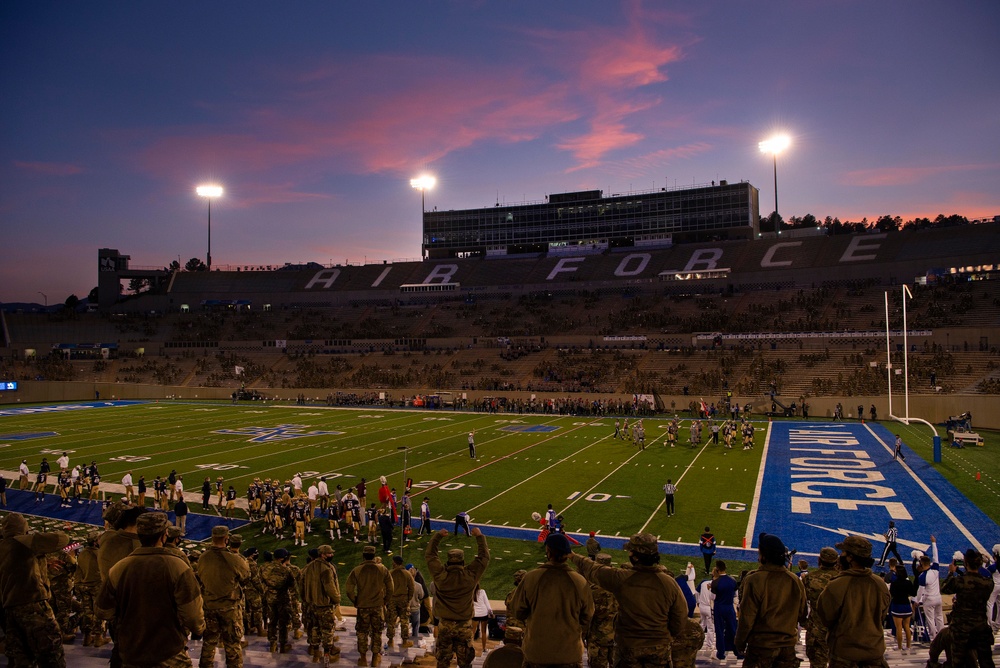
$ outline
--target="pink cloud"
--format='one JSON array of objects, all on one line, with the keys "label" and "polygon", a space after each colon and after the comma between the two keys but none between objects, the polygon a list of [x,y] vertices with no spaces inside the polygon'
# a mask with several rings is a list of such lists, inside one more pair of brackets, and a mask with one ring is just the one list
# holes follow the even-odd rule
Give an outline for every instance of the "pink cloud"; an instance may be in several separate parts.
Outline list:
[{"label": "pink cloud", "polygon": [[[153,174],[187,182],[197,173],[237,172],[257,180],[271,169],[300,165],[305,173],[409,173],[416,166],[429,164],[453,152],[487,142],[518,143],[563,134],[553,145],[573,157],[569,171],[596,166],[612,152],[635,146],[645,138],[638,118],[661,101],[648,87],[668,80],[664,66],[681,59],[681,47],[659,39],[650,23],[668,21],[633,2],[627,5],[626,26],[588,26],[574,30],[523,33],[522,66],[398,54],[381,54],[326,61],[296,72],[264,72],[264,77],[285,88],[257,107],[242,106],[221,120],[230,130],[220,136],[214,127],[181,127],[147,144],[137,160],[142,168]],[[574,133],[569,124],[580,122],[586,130]],[[539,52],[544,52],[546,68],[538,68]]]},{"label": "pink cloud", "polygon": [[972,164],[970,165],[945,165],[926,167],[891,167],[852,171],[845,173],[841,179],[841,183],[851,186],[872,187],[899,186],[915,184],[930,178],[949,173],[997,169],[1000,165],[996,164]]},{"label": "pink cloud", "polygon": [[13,161],[14,166],[21,170],[37,174],[49,176],[67,176],[81,173],[85,170],[77,165],[69,163],[42,162],[36,161],[18,161]]}]

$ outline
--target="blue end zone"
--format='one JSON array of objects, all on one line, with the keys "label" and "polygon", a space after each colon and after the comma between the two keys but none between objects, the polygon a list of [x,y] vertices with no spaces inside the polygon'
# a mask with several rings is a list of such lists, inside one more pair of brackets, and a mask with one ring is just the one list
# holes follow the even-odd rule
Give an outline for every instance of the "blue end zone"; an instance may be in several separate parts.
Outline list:
[{"label": "blue end zone", "polygon": [[760,531],[778,535],[788,548],[815,555],[823,546],[831,546],[848,534],[862,535],[872,541],[874,557],[879,558],[886,545],[883,536],[891,519],[897,526],[899,552],[908,562],[912,549],[927,550],[932,533],[937,541],[942,562],[954,551],[974,547],[987,554],[1000,535],[999,526],[945,480],[935,468],[904,445],[905,461],[893,461],[894,434],[880,424],[773,422],[766,450],[765,467],[747,539],[756,548]]},{"label": "blue end zone", "polygon": [[[61,506],[61,500],[58,494],[47,493],[42,502],[35,502],[34,492],[7,489],[8,505],[2,509],[6,512],[18,512],[26,516],[36,516],[80,524],[88,524],[103,528],[102,513],[105,505],[98,502],[84,502],[67,507]],[[186,522],[186,532],[185,539],[192,541],[202,541],[210,538],[212,527],[223,523],[233,531],[249,524],[247,520],[222,518],[216,515],[205,515],[189,512]],[[174,513],[169,511],[168,516],[172,524],[175,519]]]},{"label": "blue end zone", "polygon": [[23,415],[45,413],[53,413],[66,412],[89,409],[143,404],[150,402],[142,400],[118,400],[112,401],[74,402],[76,403],[42,406],[11,408],[0,410],[0,416]]}]

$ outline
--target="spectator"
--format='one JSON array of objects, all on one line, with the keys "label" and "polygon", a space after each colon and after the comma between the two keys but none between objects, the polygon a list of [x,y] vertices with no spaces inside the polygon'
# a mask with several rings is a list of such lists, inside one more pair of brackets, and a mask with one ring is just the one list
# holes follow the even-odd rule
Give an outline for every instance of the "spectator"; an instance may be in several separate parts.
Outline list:
[{"label": "spectator", "polygon": [[147,665],[190,662],[185,645],[189,632],[197,637],[204,633],[205,628],[200,587],[191,566],[163,549],[168,523],[166,515],[157,511],[140,515],[135,526],[142,546],[113,567],[102,587],[98,600],[98,608],[102,617],[115,620],[118,631],[116,645],[120,646],[121,659],[125,665]]},{"label": "spectator", "polygon": [[474,591],[489,563],[490,557],[486,539],[478,527],[471,530],[478,544],[477,555],[471,564],[464,564],[464,552],[459,549],[448,550],[447,561],[443,565],[438,555],[438,545],[448,533],[445,528],[433,535],[425,551],[425,558],[434,582],[434,617],[439,618],[437,642],[435,654],[439,665],[447,665],[451,660],[452,654],[456,656],[460,668],[468,668],[475,657],[470,623],[474,612],[473,599]]},{"label": "spectator", "polygon": [[28,523],[20,513],[9,513],[0,525],[0,600],[3,606],[6,633],[5,652],[11,666],[29,666],[37,663],[43,666],[65,666],[60,628],[49,602],[50,592],[36,561],[45,555],[60,550],[68,544],[69,538],[65,532],[37,533],[28,534]]},{"label": "spectator", "polygon": [[818,563],[818,570],[810,571],[801,577],[806,594],[810,612],[806,625],[806,654],[810,662],[810,667],[825,668],[829,665],[829,649],[827,641],[827,631],[824,625],[820,622],[816,613],[817,602],[820,595],[832,579],[840,573],[836,568],[838,560],[838,554],[833,547],[823,547],[820,552]]},{"label": "spectator", "polygon": [[359,666],[367,665],[367,653],[371,651],[371,665],[376,667],[380,663],[382,648],[381,638],[384,626],[384,608],[390,604],[393,588],[391,576],[386,567],[375,561],[375,547],[370,545],[363,548],[363,562],[351,571],[345,586],[345,593],[357,609],[356,625],[357,647],[360,657],[358,661]]},{"label": "spectator", "polygon": [[974,665],[970,660],[969,653],[974,653],[980,668],[991,668],[995,665],[992,656],[993,634],[986,615],[987,604],[994,586],[992,578],[985,576],[980,570],[983,564],[982,555],[972,548],[965,552],[965,574],[961,573],[954,559],[949,566],[949,574],[940,587],[942,593],[955,595],[949,627],[952,635],[952,644],[950,657],[953,668],[963,668]]},{"label": "spectator", "polygon": [[874,560],[871,556],[871,542],[861,537],[851,535],[835,546],[842,551],[839,560],[842,576],[832,579],[818,599],[815,612],[819,621],[827,627],[831,666],[842,664],[867,664],[884,665],[885,643],[883,631],[883,624],[889,608],[890,596],[885,584],[870,571]]},{"label": "spectator", "polygon": [[515,592],[512,604],[518,619],[526,624],[524,643],[522,647],[526,662],[541,666],[547,665],[582,664],[584,647],[582,634],[589,629],[594,612],[594,601],[586,580],[577,572],[570,570],[567,560],[573,549],[565,535],[553,533],[545,539],[546,563],[527,573]]},{"label": "spectator", "polygon": [[577,554],[569,555],[580,571],[591,583],[597,584],[612,593],[620,605],[615,640],[618,661],[640,666],[644,661],[652,665],[669,665],[672,640],[683,631],[687,610],[683,596],[675,580],[659,564],[660,557],[656,537],[650,534],[641,533],[633,535],[624,547],[628,554],[632,569],[616,569],[610,566],[598,564]]},{"label": "spectator", "polygon": [[334,551],[330,545],[321,545],[317,550],[317,558],[311,561],[302,571],[302,602],[312,613],[314,623],[308,624],[308,638],[309,650],[315,664],[323,660],[327,665],[339,659],[340,651],[336,644],[334,632],[336,624],[335,611],[340,602],[340,590],[336,569],[332,562]]}]

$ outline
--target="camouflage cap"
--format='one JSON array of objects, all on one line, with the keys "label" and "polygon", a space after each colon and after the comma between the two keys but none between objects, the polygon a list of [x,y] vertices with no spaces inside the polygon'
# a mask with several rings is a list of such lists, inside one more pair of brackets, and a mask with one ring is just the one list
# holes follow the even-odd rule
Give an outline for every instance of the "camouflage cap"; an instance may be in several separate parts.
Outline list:
[{"label": "camouflage cap", "polygon": [[121,515],[124,510],[124,506],[119,502],[114,502],[105,509],[102,515],[102,519],[109,524],[113,526],[116,524]]},{"label": "camouflage cap", "polygon": [[596,563],[602,565],[612,565],[612,558],[610,554],[604,553],[600,553],[596,555],[595,560]]},{"label": "camouflage cap", "polygon": [[839,554],[835,549],[830,547],[823,547],[819,554],[819,561],[823,563],[831,564],[838,562]]},{"label": "camouflage cap", "polygon": [[375,551],[375,547],[371,545],[368,545],[363,548],[363,554],[366,555],[375,555],[376,549]]},{"label": "camouflage cap", "polygon": [[96,545],[101,537],[102,532],[95,529],[87,532],[86,537],[87,541]]},{"label": "camouflage cap", "polygon": [[236,534],[230,534],[227,543],[228,547],[233,548],[238,548],[242,545],[243,539],[242,535]]},{"label": "camouflage cap", "polygon": [[527,571],[523,569],[518,569],[513,575],[515,585],[520,583],[523,579],[527,573]]},{"label": "camouflage cap", "polygon": [[504,642],[517,643],[523,642],[524,632],[521,627],[507,626],[504,632]]},{"label": "camouflage cap", "polygon": [[319,546],[318,551],[319,556],[334,555],[334,549],[329,545],[324,544]]},{"label": "camouflage cap", "polygon": [[173,539],[180,538],[182,535],[181,529],[178,527],[173,525],[169,525],[167,529],[167,535],[168,539]]},{"label": "camouflage cap", "polygon": [[868,540],[859,536],[849,535],[844,541],[836,544],[836,548],[841,550],[856,557],[863,558],[871,558],[872,546]]},{"label": "camouflage cap", "polygon": [[447,563],[451,564],[454,563],[464,563],[465,557],[465,552],[461,549],[452,549],[447,551]]},{"label": "camouflage cap", "polygon": [[166,514],[161,512],[147,512],[142,514],[137,518],[136,525],[136,532],[140,535],[154,535],[162,533],[168,528],[169,524]]},{"label": "camouflage cap", "polygon": [[624,546],[624,550],[641,554],[654,555],[658,553],[658,542],[654,535],[647,533],[639,533],[633,535]]},{"label": "camouflage cap", "polygon": [[26,534],[28,529],[28,524],[26,519],[20,513],[14,512],[9,514],[4,518],[1,529],[3,538],[9,538],[15,536]]},{"label": "camouflage cap", "polygon": [[217,525],[212,528],[211,534],[213,539],[221,538],[225,538],[229,536],[229,530],[227,526],[223,525]]}]

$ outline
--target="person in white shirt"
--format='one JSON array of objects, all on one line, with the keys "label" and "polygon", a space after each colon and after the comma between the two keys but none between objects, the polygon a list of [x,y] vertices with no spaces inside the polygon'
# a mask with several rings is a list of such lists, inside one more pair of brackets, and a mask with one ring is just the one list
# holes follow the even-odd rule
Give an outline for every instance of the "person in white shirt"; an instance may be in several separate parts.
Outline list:
[{"label": "person in white shirt", "polygon": [[325,477],[321,477],[317,485],[318,489],[318,495],[320,510],[325,516],[328,512],[329,506],[329,489]]},{"label": "person in white shirt", "polygon": [[174,490],[176,499],[179,500],[183,499],[183,494],[184,490],[183,483],[183,476],[178,476],[176,481],[174,485]]},{"label": "person in white shirt", "polygon": [[126,499],[131,503],[134,497],[134,492],[132,475],[131,471],[128,471],[123,478],[121,482],[125,489]]},{"label": "person in white shirt", "polygon": [[916,602],[922,606],[928,633],[932,641],[944,626],[941,595],[939,585],[939,574],[938,553],[935,537],[931,535],[930,540],[931,555],[922,555],[918,561],[917,589]]},{"label": "person in white shirt", "polygon": [[474,610],[473,621],[478,624],[482,650],[481,655],[487,654],[486,643],[488,632],[488,620],[494,616],[488,597],[484,589],[477,585],[475,590],[473,602]]},{"label": "person in white shirt", "polygon": [[60,470],[67,469],[69,468],[69,460],[67,452],[63,452],[62,456],[57,459],[57,464],[60,468]]},{"label": "person in white shirt", "polygon": [[696,597],[700,615],[700,623],[705,633],[705,642],[704,649],[710,650],[714,650],[715,646],[715,633],[713,617],[713,606],[715,595],[710,586],[712,579],[708,578],[697,585]]},{"label": "person in white shirt", "polygon": [[302,494],[302,489],[303,483],[302,479],[301,474],[297,472],[292,479],[293,490],[294,492],[293,496],[298,496]]},{"label": "person in white shirt", "polygon": [[30,471],[25,459],[22,461],[19,467],[19,489],[24,490],[28,489],[30,483],[29,482]]},{"label": "person in white shirt", "polygon": [[317,485],[314,481],[309,487],[307,491],[309,518],[308,522],[311,524],[312,519],[315,515],[315,509],[318,502],[319,490]]},{"label": "person in white shirt", "polygon": [[994,584],[994,588],[987,605],[987,619],[990,623],[994,631],[1000,630],[1000,614],[997,614],[997,608],[1000,607],[1000,544],[995,544],[992,549],[992,562],[986,566],[987,570],[991,573]]}]

